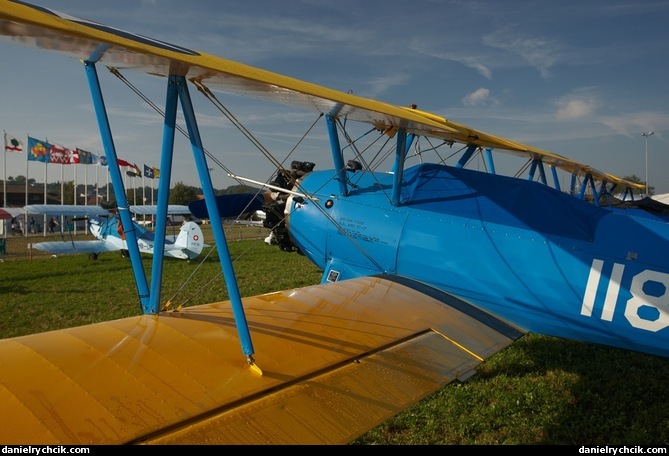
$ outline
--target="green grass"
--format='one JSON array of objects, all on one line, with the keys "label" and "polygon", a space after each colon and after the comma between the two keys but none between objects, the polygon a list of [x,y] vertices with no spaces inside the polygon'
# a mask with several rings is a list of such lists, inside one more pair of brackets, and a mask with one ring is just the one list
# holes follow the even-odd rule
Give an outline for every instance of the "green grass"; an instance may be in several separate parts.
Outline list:
[{"label": "green grass", "polygon": [[367,444],[522,444],[609,445],[667,445],[669,441],[669,411],[667,385],[669,378],[669,362],[660,358],[531,334],[482,363],[477,375],[466,382],[449,385],[365,435],[354,443]]},{"label": "green grass", "polygon": [[[8,255],[0,265],[2,276],[0,288],[3,298],[0,304],[0,338],[5,338],[141,314],[141,309],[129,260],[116,252],[103,253],[94,262],[85,255],[61,255],[56,258],[34,249],[30,258],[27,242],[38,242],[44,239],[40,236],[30,238],[12,237],[8,239]],[[284,252],[264,244],[257,228],[234,228],[228,232],[229,250],[234,261],[240,293],[245,296],[318,283],[322,273],[303,256]],[[171,300],[174,305],[193,305],[228,300],[228,295],[216,250],[205,249],[200,257],[193,261],[173,260],[169,259],[164,262],[161,304]],[[152,256],[142,255],[148,281],[150,279]],[[205,226],[203,230],[206,242],[213,245],[211,231]],[[77,236],[79,241],[89,236]]]},{"label": "green grass", "polygon": [[[669,361],[657,357],[535,335],[530,335],[482,363],[477,374],[464,383],[452,383],[356,440],[353,444],[562,444],[591,445],[669,445]],[[24,238],[9,238],[8,257],[1,263],[0,338],[4,338],[141,314],[141,310],[128,260],[115,253],[102,254],[97,261],[90,261],[86,255],[52,257],[36,251],[30,259]],[[245,296],[318,283],[322,273],[301,256],[263,245],[260,232],[239,230],[228,232],[230,251],[237,271],[240,293]],[[192,305],[228,299],[218,260],[215,255],[200,261],[167,260],[164,265],[164,284],[161,302],[172,300],[174,305]],[[145,264],[149,270],[152,258],[145,256]],[[209,243],[212,235],[205,230],[205,237]]]}]

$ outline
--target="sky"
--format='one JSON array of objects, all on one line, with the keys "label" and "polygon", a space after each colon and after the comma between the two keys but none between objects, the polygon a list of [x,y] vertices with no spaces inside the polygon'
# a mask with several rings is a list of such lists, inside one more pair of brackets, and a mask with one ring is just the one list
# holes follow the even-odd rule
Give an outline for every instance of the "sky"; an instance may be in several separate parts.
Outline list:
[{"label": "sky", "polygon": [[[136,33],[364,97],[404,106],[416,104],[418,108],[493,134],[542,148],[621,177],[634,175],[649,182],[657,194],[669,192],[669,26],[669,1],[609,0],[548,1],[506,0],[415,0],[411,2],[392,0],[259,0],[255,1],[201,0],[37,0],[32,3]],[[72,148],[78,147],[104,156],[83,67],[75,59],[0,41],[4,75],[0,89],[0,128],[24,141],[28,135]],[[324,122],[305,145],[291,153],[316,117],[314,113],[226,94],[221,99],[240,121],[280,161],[286,158],[316,162],[316,170],[332,167]],[[99,70],[118,157],[137,164],[159,167],[163,120],[147,104],[109,73]],[[191,89],[205,148],[225,164],[225,170],[213,165],[211,173],[215,189],[235,184],[226,172],[260,181],[269,180],[274,167],[208,102]],[[177,139],[172,181],[200,187],[188,142]],[[5,176],[25,175],[44,182],[45,165],[26,161],[26,154],[5,153]],[[137,73],[123,74],[157,105],[164,107],[165,85],[162,79]],[[47,181],[73,180],[73,167],[48,166]],[[78,166],[78,183],[83,183],[82,168],[87,168],[87,183],[95,179],[92,167]]]}]

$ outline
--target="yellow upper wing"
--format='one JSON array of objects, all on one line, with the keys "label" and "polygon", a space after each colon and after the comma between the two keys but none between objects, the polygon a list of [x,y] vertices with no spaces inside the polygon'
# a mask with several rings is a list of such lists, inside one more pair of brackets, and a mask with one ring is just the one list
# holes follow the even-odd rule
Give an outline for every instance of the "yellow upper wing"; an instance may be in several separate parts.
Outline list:
[{"label": "yellow upper wing", "polygon": [[427,112],[397,106],[353,95],[192,50],[43,8],[9,0],[0,0],[0,35],[22,44],[65,53],[79,59],[102,63],[120,69],[130,69],[160,76],[181,75],[217,89],[291,104],[335,116],[345,116],[349,119],[369,123],[382,130],[401,126],[416,134],[488,148],[499,149],[520,155],[542,159],[544,163],[572,172],[583,174],[589,173],[599,180],[641,187],[556,154],[537,148],[483,132]]}]

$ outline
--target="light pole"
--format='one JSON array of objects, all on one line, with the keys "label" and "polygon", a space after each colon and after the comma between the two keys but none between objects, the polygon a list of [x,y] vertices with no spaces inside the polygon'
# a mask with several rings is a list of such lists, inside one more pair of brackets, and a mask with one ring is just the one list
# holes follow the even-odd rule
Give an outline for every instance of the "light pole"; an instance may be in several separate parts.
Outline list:
[{"label": "light pole", "polygon": [[645,176],[646,188],[646,195],[647,197],[649,192],[648,173],[648,137],[654,134],[654,130],[649,132],[643,132],[641,135],[645,137],[645,170],[646,178]]}]

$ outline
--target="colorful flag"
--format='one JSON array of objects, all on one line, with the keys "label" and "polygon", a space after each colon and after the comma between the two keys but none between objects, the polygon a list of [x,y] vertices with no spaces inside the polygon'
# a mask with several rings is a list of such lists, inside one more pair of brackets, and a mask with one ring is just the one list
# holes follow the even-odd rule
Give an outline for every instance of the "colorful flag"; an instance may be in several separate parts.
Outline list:
[{"label": "colorful flag", "polygon": [[70,163],[73,164],[80,164],[79,151],[78,149],[73,150],[75,151],[70,151]]},{"label": "colorful flag", "polygon": [[130,170],[128,171],[128,175],[135,175],[132,177],[141,177],[142,175],[142,173],[138,166],[135,164],[134,164],[130,166]]},{"label": "colorful flag", "polygon": [[141,177],[141,171],[136,164],[133,164],[121,159],[117,159],[119,167],[122,171],[125,171],[128,176],[133,177]]},{"label": "colorful flag", "polygon": [[144,164],[144,176],[153,180],[154,176],[153,168],[148,166]]},{"label": "colorful flag", "polygon": [[54,144],[51,144],[49,152],[49,163],[62,164],[71,164],[71,155],[72,151],[62,146]]},{"label": "colorful flag", "polygon": [[108,166],[107,156],[100,156],[99,159],[98,164],[101,166]]},{"label": "colorful flag", "polygon": [[36,138],[28,137],[28,161],[38,161],[46,163],[50,162],[50,152],[51,146],[48,142],[35,139]]},{"label": "colorful flag", "polygon": [[78,152],[79,158],[79,163],[88,165],[89,164],[93,164],[93,155],[91,152],[83,150],[84,149],[77,148],[76,151]]},{"label": "colorful flag", "polygon": [[5,151],[21,153],[23,152],[23,143],[19,140],[13,136],[5,132],[4,134],[5,146]]},{"label": "colorful flag", "polygon": [[153,168],[153,170],[154,178],[156,179],[160,177],[160,170],[157,168]]}]

